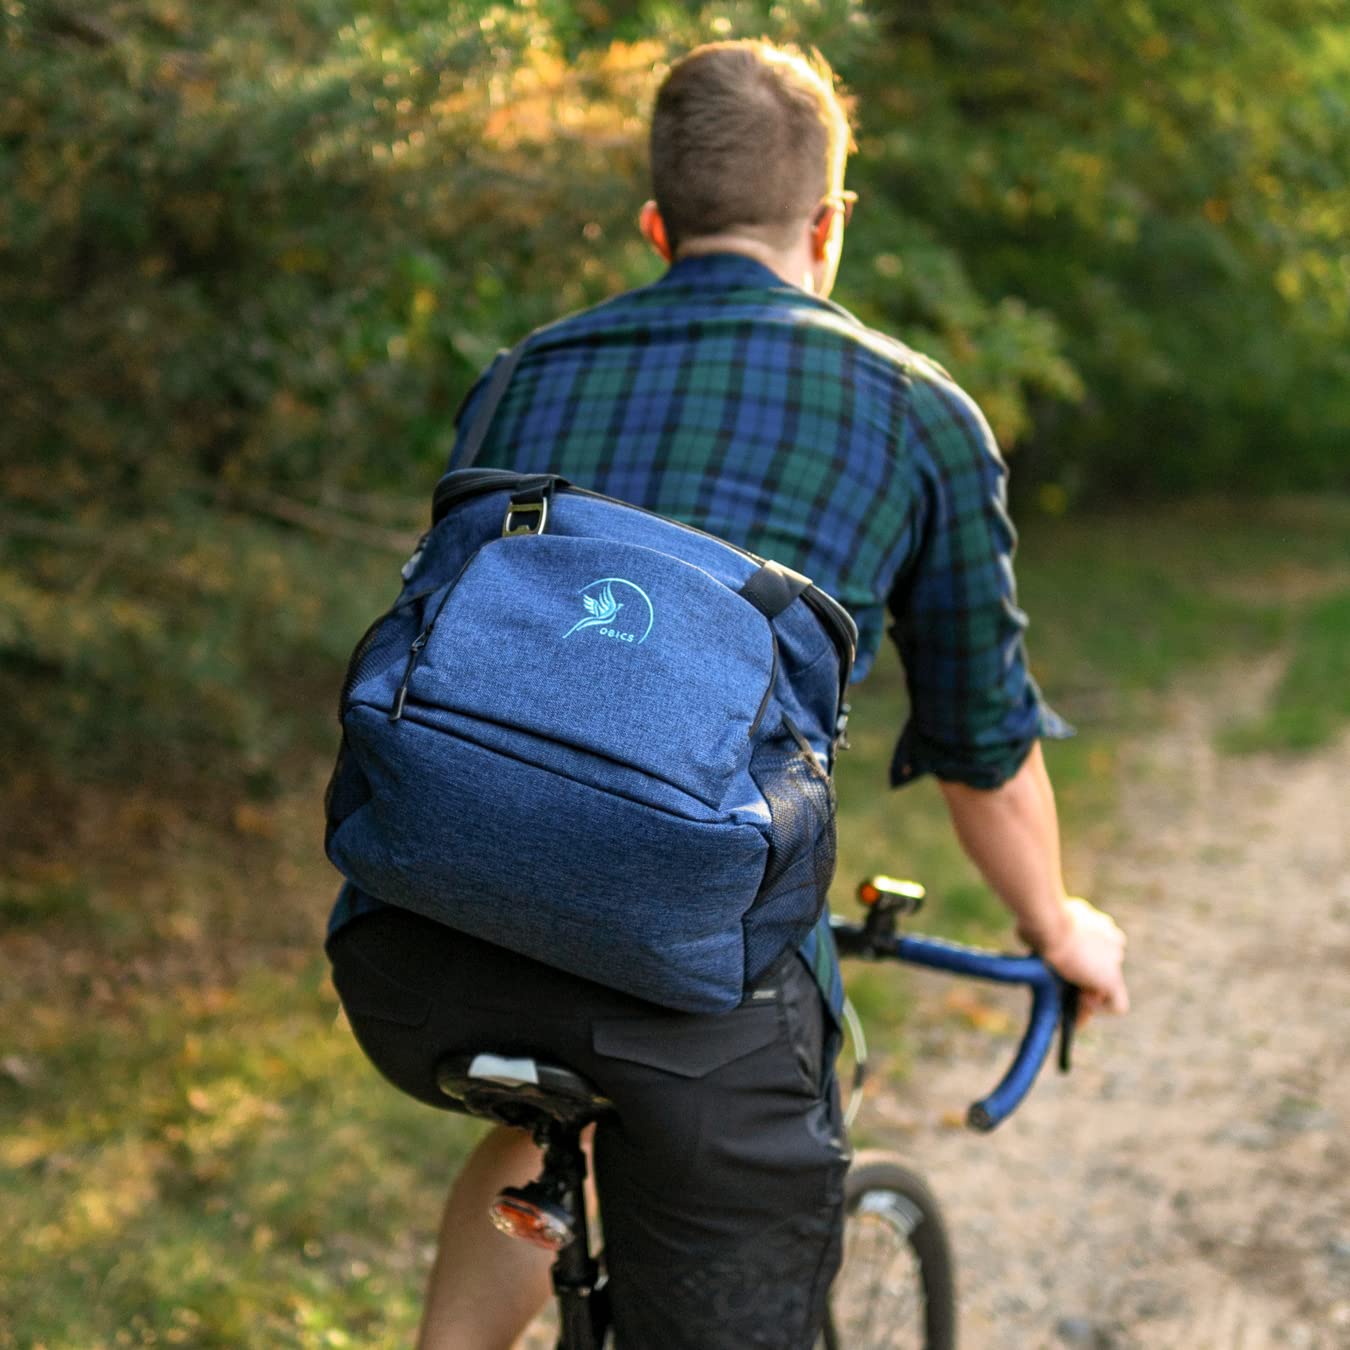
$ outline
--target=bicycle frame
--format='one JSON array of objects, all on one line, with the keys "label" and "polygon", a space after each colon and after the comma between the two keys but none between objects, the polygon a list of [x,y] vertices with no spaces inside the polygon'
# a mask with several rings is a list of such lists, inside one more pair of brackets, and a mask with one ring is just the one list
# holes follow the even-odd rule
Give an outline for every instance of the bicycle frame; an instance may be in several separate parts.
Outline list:
[{"label": "bicycle frame", "polygon": [[577,1132],[558,1127],[546,1145],[545,1172],[554,1167],[563,1173],[569,1196],[575,1197],[571,1206],[575,1237],[559,1252],[551,1271],[552,1286],[558,1302],[560,1329],[559,1345],[572,1350],[600,1350],[609,1322],[608,1305],[597,1262],[590,1254],[584,1187],[587,1167]]}]

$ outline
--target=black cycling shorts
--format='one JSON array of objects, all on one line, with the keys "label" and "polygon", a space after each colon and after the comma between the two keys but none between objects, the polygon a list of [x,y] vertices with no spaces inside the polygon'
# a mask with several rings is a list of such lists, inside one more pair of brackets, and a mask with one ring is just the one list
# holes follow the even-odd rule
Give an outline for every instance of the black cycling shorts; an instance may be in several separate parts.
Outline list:
[{"label": "black cycling shorts", "polygon": [[839,1264],[847,1148],[833,1069],[836,1040],[817,985],[795,952],[781,959],[740,1007],[717,1016],[672,1012],[479,941],[407,911],[393,908],[355,918],[328,940],[334,981],[358,1041],[372,1062],[395,1086],[429,1105],[448,1107],[435,1082],[435,1064],[447,1052],[534,1054],[563,1063],[591,1080],[618,1110],[597,1125],[594,1152],[617,1344],[620,1350],[810,1350],[823,1323],[826,1293]]}]

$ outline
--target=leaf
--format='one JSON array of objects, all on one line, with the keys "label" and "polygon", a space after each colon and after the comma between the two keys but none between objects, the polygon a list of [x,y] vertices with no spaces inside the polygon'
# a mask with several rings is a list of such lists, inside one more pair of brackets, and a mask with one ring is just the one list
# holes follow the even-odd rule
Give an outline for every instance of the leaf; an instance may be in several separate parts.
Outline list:
[{"label": "leaf", "polygon": [[958,986],[948,993],[944,1001],[946,1010],[962,1019],[966,1024],[979,1031],[997,1035],[1009,1033],[1012,1026],[1011,1019],[1005,1011],[986,1002],[973,992]]}]

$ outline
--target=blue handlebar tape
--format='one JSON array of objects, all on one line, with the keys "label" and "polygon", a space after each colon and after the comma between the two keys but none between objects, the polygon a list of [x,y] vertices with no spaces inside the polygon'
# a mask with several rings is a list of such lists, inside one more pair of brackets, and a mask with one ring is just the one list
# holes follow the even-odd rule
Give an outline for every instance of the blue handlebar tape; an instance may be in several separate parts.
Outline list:
[{"label": "blue handlebar tape", "polygon": [[970,1106],[966,1122],[971,1128],[988,1133],[1012,1113],[1028,1093],[1051,1048],[1061,1014],[1061,980],[1039,957],[996,954],[932,938],[904,936],[895,938],[895,955],[905,962],[995,982],[1025,984],[1032,989],[1032,1005],[1029,1023],[1010,1068],[992,1092]]}]

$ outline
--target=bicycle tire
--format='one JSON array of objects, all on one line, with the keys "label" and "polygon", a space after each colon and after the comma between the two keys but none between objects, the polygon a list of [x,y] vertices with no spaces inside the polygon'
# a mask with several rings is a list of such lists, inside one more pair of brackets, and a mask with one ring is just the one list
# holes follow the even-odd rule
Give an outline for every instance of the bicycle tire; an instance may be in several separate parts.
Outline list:
[{"label": "bicycle tire", "polygon": [[843,1264],[831,1290],[829,1312],[818,1350],[954,1350],[956,1329],[954,1262],[939,1206],[927,1184],[893,1155],[868,1151],[857,1155],[845,1179],[846,1209]]}]

